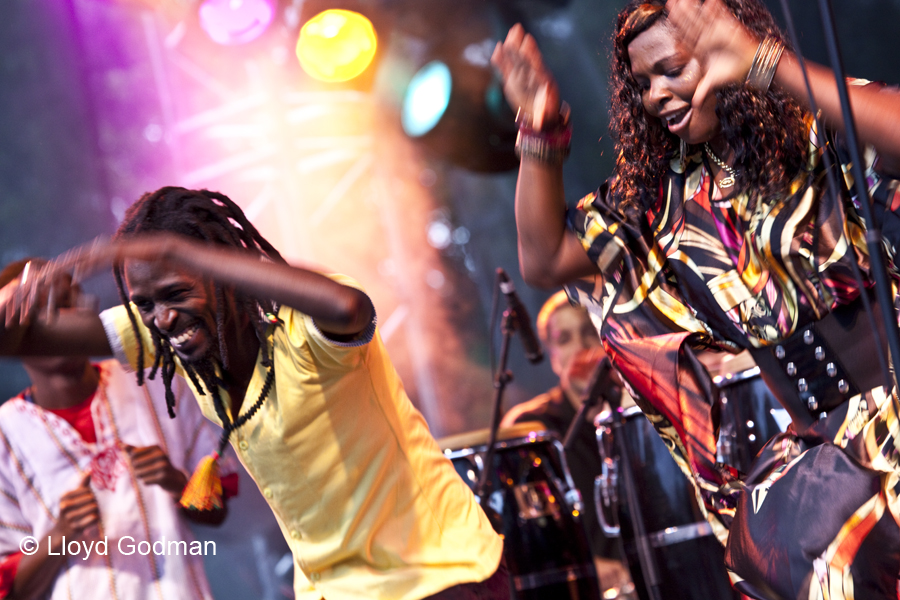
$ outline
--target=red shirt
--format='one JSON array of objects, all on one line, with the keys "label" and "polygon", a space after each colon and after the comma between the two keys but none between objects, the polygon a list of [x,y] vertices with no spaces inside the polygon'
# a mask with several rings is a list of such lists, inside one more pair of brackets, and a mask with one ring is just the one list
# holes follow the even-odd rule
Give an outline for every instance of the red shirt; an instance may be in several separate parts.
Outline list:
[{"label": "red shirt", "polygon": [[44,409],[48,412],[52,413],[66,420],[79,434],[86,443],[96,443],[97,440],[91,410],[91,405],[96,393],[96,392],[75,406],[58,409]]}]

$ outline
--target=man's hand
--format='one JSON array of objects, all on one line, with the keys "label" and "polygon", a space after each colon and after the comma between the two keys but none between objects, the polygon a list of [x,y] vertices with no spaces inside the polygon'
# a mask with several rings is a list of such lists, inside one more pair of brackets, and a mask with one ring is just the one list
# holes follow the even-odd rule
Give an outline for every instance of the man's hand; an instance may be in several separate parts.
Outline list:
[{"label": "man's hand", "polygon": [[96,498],[90,486],[90,471],[83,476],[79,485],[62,496],[60,502],[60,514],[56,529],[63,535],[83,537],[93,537],[99,533],[100,514]]},{"label": "man's hand", "polygon": [[180,496],[187,482],[187,476],[172,465],[164,451],[157,445],[145,447],[136,447],[125,444],[124,449],[130,458],[135,474],[143,483],[150,485],[158,485],[173,495]]},{"label": "man's hand", "polygon": [[564,389],[568,389],[576,393],[579,397],[583,397],[587,390],[587,386],[599,364],[607,356],[602,346],[595,346],[595,347],[583,349],[576,353],[565,371],[561,376],[561,383]]},{"label": "man's hand", "polygon": [[22,556],[15,574],[8,598],[40,598],[49,597],[49,591],[60,571],[65,568],[67,559],[62,545],[76,539],[98,539],[100,531],[100,518],[98,504],[90,485],[91,474],[88,472],[83,474],[78,486],[62,495],[60,499],[60,511],[56,524],[48,533],[48,544],[40,543],[32,554]]},{"label": "man's hand", "polygon": [[27,327],[35,317],[40,317],[52,319],[58,309],[71,307],[80,290],[68,273],[52,269],[43,261],[36,260],[28,262],[20,276],[6,285],[0,292],[0,311],[4,320],[2,325],[8,329],[18,325]]},{"label": "man's hand", "polygon": [[[578,408],[590,392],[588,388],[601,362],[608,357],[602,346],[584,349],[575,354],[567,368],[560,378],[563,389],[568,389],[576,393],[579,400]],[[589,422],[593,422],[594,417],[602,411],[609,408],[606,402],[617,403],[622,393],[622,382],[618,373],[614,368],[610,368],[602,381],[603,386],[600,392],[600,400],[589,410],[585,414],[585,419]]]}]

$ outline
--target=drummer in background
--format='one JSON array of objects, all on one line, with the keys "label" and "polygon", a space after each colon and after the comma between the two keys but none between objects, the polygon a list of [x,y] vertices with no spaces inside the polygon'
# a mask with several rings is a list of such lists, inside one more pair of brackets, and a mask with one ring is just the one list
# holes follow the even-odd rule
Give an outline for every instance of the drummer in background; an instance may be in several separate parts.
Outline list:
[{"label": "drummer in background", "polygon": [[[564,291],[559,291],[547,300],[538,314],[536,325],[538,334],[547,351],[553,371],[559,378],[559,385],[533,399],[517,405],[507,412],[501,423],[501,427],[509,427],[518,422],[539,421],[563,438],[582,403],[593,372],[606,355],[600,343],[597,332],[585,308],[571,305]],[[599,402],[586,412],[584,420],[576,431],[572,447],[565,453],[572,477],[584,500],[584,520],[601,583],[605,589],[622,587],[631,581],[627,568],[622,564],[617,540],[605,536],[599,524],[593,500],[594,478],[601,473],[601,463],[593,423],[594,417],[609,405]],[[624,406],[634,405],[634,401],[621,387],[616,386],[603,392],[604,397],[620,397]]]}]

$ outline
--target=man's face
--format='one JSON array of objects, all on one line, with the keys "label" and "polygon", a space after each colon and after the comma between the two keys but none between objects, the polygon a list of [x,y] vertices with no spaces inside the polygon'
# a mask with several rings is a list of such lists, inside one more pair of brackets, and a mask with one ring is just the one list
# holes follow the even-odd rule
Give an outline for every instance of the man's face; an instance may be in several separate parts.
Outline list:
[{"label": "man's face", "polygon": [[548,335],[547,347],[553,372],[558,376],[564,389],[569,389],[581,396],[590,377],[590,372],[583,378],[580,372],[569,377],[569,372],[575,359],[580,354],[590,353],[598,362],[604,355],[597,332],[586,311],[581,308],[564,305],[552,313],[548,321],[547,331]]},{"label": "man's face", "polygon": [[215,296],[212,285],[200,278],[186,272],[159,264],[139,261],[127,261],[124,266],[125,278],[131,301],[136,307],[145,326],[156,329],[184,362],[196,362],[218,354],[217,329],[215,314]]}]

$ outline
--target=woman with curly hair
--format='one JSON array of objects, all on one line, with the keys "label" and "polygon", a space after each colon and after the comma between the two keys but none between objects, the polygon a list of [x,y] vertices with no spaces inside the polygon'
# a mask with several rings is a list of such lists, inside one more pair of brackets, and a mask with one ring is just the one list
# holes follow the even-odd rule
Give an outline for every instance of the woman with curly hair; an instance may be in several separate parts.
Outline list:
[{"label": "woman with curly hair", "polygon": [[[799,58],[791,52],[769,13],[757,0],[654,0],[629,3],[617,19],[611,70],[611,125],[617,150],[614,176],[567,213],[561,167],[571,134],[566,107],[532,37],[517,24],[493,54],[509,103],[519,109],[521,163],[515,203],[521,268],[525,281],[542,288],[568,283],[569,296],[592,310],[607,352],[696,489],[715,532],[726,545],[726,561],[738,590],[758,598],[896,598],[900,556],[900,507],[894,487],[900,475],[900,402],[886,382],[876,350],[884,344],[861,308],[873,284],[862,219],[841,134],[844,126],[834,74],[824,66],[806,64],[815,105],[809,101]],[[788,432],[770,441],[746,476],[716,462],[716,388],[696,357],[699,350],[750,351],[766,382],[794,420]],[[849,92],[860,141],[866,145],[865,168],[875,216],[885,235],[891,261],[900,230],[895,214],[900,202],[896,179],[900,170],[900,94],[854,79]]]}]

